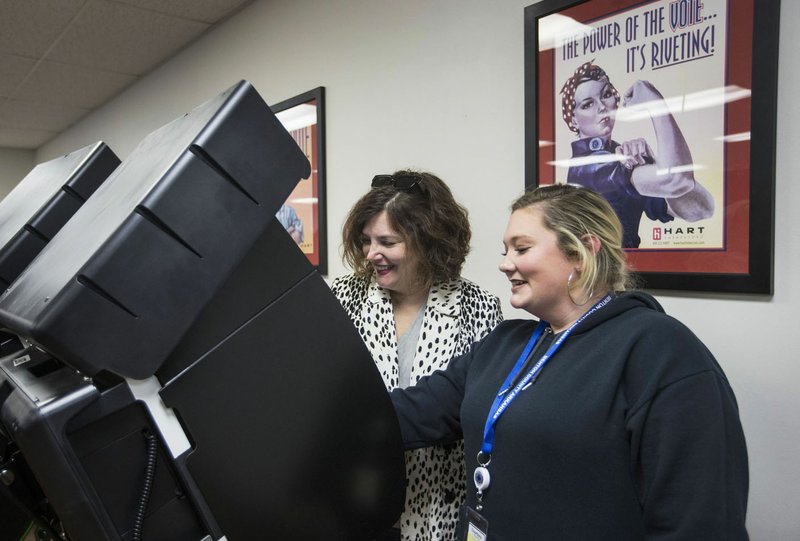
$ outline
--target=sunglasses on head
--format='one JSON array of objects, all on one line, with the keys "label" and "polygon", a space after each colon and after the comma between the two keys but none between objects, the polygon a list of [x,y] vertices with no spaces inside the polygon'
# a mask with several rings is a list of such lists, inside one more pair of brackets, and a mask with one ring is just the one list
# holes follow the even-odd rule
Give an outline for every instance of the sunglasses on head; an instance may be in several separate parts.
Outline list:
[{"label": "sunglasses on head", "polygon": [[402,174],[398,175],[375,175],[372,180],[371,188],[386,187],[388,186],[401,191],[413,191],[411,190],[422,191],[420,186],[422,179],[421,175],[411,174]]}]

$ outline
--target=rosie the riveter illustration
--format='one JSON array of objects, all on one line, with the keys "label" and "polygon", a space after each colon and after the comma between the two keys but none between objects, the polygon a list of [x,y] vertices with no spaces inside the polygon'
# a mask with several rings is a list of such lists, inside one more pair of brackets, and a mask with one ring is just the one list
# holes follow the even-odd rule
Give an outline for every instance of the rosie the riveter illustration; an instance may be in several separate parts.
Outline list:
[{"label": "rosie the riveter illustration", "polygon": [[590,61],[581,65],[565,83],[562,89],[562,119],[579,138],[572,143],[572,158],[567,177],[567,183],[583,185],[598,191],[609,201],[619,217],[624,229],[623,248],[638,248],[640,243],[638,231],[642,213],[646,214],[648,218],[666,223],[677,217],[692,222],[709,218],[714,212],[714,198],[694,177],[692,156],[683,135],[660,92],[650,82],[638,80],[623,95],[623,107],[635,106],[647,111],[653,124],[658,152],[657,157],[645,139],[638,138],[620,143],[612,139],[616,114],[620,106],[620,95],[603,69]]}]

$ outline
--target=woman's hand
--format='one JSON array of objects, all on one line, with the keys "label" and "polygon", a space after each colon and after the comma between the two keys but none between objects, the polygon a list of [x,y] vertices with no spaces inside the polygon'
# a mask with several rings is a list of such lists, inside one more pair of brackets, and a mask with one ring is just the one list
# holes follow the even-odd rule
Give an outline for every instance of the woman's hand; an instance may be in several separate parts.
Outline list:
[{"label": "woman's hand", "polygon": [[645,139],[641,138],[636,138],[622,143],[615,149],[615,153],[620,156],[621,163],[628,169],[654,162],[655,156],[651,148]]},{"label": "woman's hand", "polygon": [[638,106],[647,107],[647,104],[664,101],[663,95],[648,81],[638,80],[623,94],[623,105],[627,107],[630,106]]}]

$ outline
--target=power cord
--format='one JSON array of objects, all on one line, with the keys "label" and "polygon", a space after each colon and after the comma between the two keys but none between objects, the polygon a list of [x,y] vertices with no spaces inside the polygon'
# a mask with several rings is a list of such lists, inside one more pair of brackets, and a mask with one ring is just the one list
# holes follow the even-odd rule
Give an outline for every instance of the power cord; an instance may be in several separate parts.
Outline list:
[{"label": "power cord", "polygon": [[147,457],[144,482],[137,507],[133,532],[133,541],[142,541],[142,532],[145,515],[150,498],[157,460],[158,442],[156,435],[145,428],[143,435],[147,444]]}]

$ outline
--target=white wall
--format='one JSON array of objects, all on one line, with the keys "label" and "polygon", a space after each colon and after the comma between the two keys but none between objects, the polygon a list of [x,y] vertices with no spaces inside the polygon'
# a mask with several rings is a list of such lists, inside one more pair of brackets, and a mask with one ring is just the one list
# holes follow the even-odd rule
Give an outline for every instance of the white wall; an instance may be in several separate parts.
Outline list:
[{"label": "white wall", "polygon": [[[143,136],[243,78],[249,79],[271,104],[321,85],[326,86],[330,276],[346,273],[337,256],[339,227],[349,206],[366,190],[372,175],[410,165],[436,172],[450,183],[459,199],[470,209],[474,232],[473,250],[464,274],[507,300],[509,287],[497,268],[508,205],[523,189],[523,8],[533,0],[341,0],[337,1],[277,0],[256,2],[73,129],[40,149],[36,159],[43,161],[103,138],[123,159]],[[791,540],[800,538],[800,426],[794,417],[800,410],[800,362],[795,332],[800,294],[792,269],[799,269],[800,189],[793,172],[800,149],[792,127],[800,123],[800,110],[793,101],[794,89],[800,87],[799,52],[791,44],[792,29],[800,19],[800,2],[785,0],[782,6],[777,163],[775,294],[773,298],[717,295],[658,294],[667,311],[688,324],[716,354],[736,389],[750,452],[751,487],[748,523],[752,540]],[[507,317],[523,316],[505,303]]]},{"label": "white wall", "polygon": [[35,151],[14,149],[0,148],[0,200],[8,194],[34,167],[36,163],[35,158]]}]

